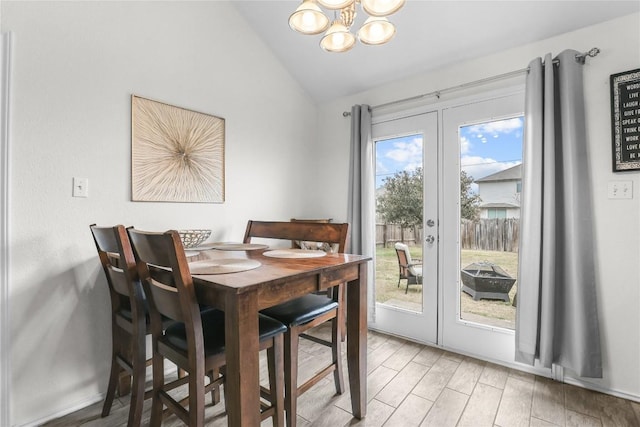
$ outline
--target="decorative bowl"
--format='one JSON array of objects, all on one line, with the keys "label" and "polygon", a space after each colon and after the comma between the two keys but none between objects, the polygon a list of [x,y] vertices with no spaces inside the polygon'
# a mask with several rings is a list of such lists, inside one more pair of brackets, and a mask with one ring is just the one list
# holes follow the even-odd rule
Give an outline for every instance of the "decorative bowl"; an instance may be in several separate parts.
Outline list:
[{"label": "decorative bowl", "polygon": [[187,230],[178,230],[181,240],[183,244],[184,248],[191,248],[196,247],[202,244],[211,234],[211,229],[189,229]]}]

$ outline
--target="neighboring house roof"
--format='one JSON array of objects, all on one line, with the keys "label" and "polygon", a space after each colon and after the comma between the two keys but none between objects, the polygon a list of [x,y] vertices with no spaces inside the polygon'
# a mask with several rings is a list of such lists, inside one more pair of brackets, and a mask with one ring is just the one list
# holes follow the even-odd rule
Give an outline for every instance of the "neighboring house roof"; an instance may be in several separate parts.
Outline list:
[{"label": "neighboring house roof", "polygon": [[501,171],[484,177],[479,179],[475,180],[475,183],[492,182],[497,181],[520,180],[522,176],[522,164],[520,164]]},{"label": "neighboring house roof", "polygon": [[496,203],[488,203],[480,204],[479,207],[482,208],[486,209],[491,208],[519,208],[520,206],[516,204],[508,203],[494,202]]}]

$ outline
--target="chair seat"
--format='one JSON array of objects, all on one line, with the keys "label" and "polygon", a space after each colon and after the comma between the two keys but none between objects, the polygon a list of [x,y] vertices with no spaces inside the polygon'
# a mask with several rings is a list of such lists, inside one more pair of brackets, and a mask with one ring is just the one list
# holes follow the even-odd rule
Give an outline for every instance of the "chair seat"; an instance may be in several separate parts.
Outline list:
[{"label": "chair seat", "polygon": [[414,275],[417,276],[422,276],[422,266],[410,266],[409,268],[409,272]]},{"label": "chair seat", "polygon": [[300,325],[309,322],[322,315],[338,307],[338,303],[329,298],[325,295],[309,294],[301,297],[261,311],[263,314],[279,321],[287,325],[293,326]]},{"label": "chair seat", "polygon": [[[205,356],[208,356],[224,352],[225,344],[225,333],[224,312],[216,309],[210,309],[201,312],[202,326],[204,337]],[[281,322],[263,315],[259,315],[259,337],[260,341],[266,340],[286,331],[286,327]],[[185,327],[184,323],[175,323],[166,329],[165,334],[165,338],[169,343],[183,351],[187,351],[187,343]]]}]

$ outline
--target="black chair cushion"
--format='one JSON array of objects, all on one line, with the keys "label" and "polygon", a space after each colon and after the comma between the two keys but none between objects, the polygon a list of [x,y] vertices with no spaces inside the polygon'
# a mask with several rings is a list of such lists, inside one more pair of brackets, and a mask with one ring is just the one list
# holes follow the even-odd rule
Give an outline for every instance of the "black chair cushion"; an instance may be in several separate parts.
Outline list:
[{"label": "black chair cushion", "polygon": [[[225,333],[224,312],[216,309],[209,309],[201,312],[202,326],[204,338],[205,356],[216,354],[224,352],[225,346]],[[286,331],[285,325],[278,321],[263,315],[259,315],[259,337],[260,341],[272,338],[278,334]],[[165,332],[165,339],[172,345],[183,351],[187,352],[187,343],[185,325],[182,323],[177,322],[167,328]]]},{"label": "black chair cushion", "polygon": [[273,318],[287,325],[294,326],[301,325],[311,321],[319,316],[337,308],[339,304],[326,296],[326,294],[322,295],[314,294],[309,294],[304,296],[269,308],[261,311],[263,314]]}]

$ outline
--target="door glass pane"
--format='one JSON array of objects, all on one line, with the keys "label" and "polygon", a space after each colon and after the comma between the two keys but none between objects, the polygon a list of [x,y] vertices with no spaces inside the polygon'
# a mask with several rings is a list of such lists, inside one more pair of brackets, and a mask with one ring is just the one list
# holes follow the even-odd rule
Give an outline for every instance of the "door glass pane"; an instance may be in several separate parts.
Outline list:
[{"label": "door glass pane", "polygon": [[460,208],[460,264],[461,268],[460,319],[492,326],[515,329],[515,298],[517,290],[518,247],[522,161],[523,116],[459,127],[460,158]]},{"label": "door glass pane", "polygon": [[[407,136],[376,141],[376,263],[375,267],[376,301],[387,305],[417,312],[422,312],[422,263],[423,185],[423,165],[422,161],[423,137],[420,133]],[[396,244],[406,245],[409,255],[409,266],[400,267],[400,262],[396,249]]]}]

